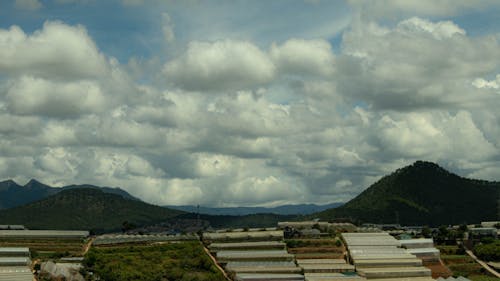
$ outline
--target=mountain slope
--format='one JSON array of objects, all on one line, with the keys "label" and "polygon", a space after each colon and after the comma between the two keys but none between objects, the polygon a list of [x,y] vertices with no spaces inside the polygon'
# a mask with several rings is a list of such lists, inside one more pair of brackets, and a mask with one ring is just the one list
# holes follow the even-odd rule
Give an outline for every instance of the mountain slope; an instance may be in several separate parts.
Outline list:
[{"label": "mountain slope", "polygon": [[418,161],[411,165],[400,169],[390,175],[384,177],[364,191],[358,196],[339,208],[327,210],[313,215],[322,219],[349,218],[363,222],[382,223],[399,223],[403,225],[434,225],[468,223],[477,223],[481,221],[498,219],[498,203],[500,191],[500,183],[477,180],[467,179],[451,173],[437,165],[429,162]]},{"label": "mountain slope", "polygon": [[[200,214],[217,215],[224,215],[239,216],[255,214],[268,214],[291,215],[306,215],[325,210],[331,208],[335,208],[342,205],[344,203],[334,203],[325,205],[307,204],[285,205],[274,207],[224,207],[220,208],[212,207],[206,207],[200,206],[199,209]],[[183,205],[181,206],[165,206],[169,208],[180,210],[188,212],[197,213],[198,211],[197,206],[187,205]]]},{"label": "mountain slope", "polygon": [[39,182],[39,181],[33,179],[23,186],[19,185],[12,180],[8,180],[0,182],[0,210],[19,206],[46,198],[59,192],[65,190],[77,188],[93,188],[102,190],[107,193],[119,194],[125,198],[139,200],[120,188],[100,187],[89,185],[71,185],[58,188],[49,186]]},{"label": "mountain slope", "polygon": [[73,189],[64,190],[47,198],[22,206],[0,211],[0,224],[21,224],[33,229],[84,229],[98,231],[96,232],[115,230],[119,230],[125,221],[138,225],[157,223],[183,213],[182,211],[174,210],[149,204],[136,200],[126,199],[119,195],[107,193],[101,190],[93,188],[71,188]]}]

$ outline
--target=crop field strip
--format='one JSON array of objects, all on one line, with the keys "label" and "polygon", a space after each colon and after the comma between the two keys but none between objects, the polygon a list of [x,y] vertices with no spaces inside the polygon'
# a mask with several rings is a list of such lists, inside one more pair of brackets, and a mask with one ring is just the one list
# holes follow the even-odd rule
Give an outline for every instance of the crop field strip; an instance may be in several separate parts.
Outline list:
[{"label": "crop field strip", "polygon": [[68,254],[74,256],[81,256],[83,252],[84,248],[85,240],[81,239],[61,239],[55,238],[51,239],[47,238],[0,238],[0,247],[25,247],[29,248],[32,253],[36,257],[37,255],[42,256],[49,256],[56,253],[61,254]]},{"label": "crop field strip", "polygon": [[168,280],[204,280],[209,281],[226,280],[222,274],[204,251],[203,247],[199,241],[172,241],[159,244],[155,243],[143,244],[143,242],[136,244],[117,244],[94,247],[88,253],[84,262],[90,270],[105,280],[113,280],[130,281],[134,280],[151,281],[167,279]]},{"label": "crop field strip", "polygon": [[462,276],[467,276],[470,280],[477,281],[500,281],[500,278],[485,276],[482,271],[482,267],[477,263],[469,256],[465,254],[460,253],[459,249],[457,245],[449,245],[445,246],[437,246],[441,253],[441,259],[448,269],[452,271],[453,275]]}]

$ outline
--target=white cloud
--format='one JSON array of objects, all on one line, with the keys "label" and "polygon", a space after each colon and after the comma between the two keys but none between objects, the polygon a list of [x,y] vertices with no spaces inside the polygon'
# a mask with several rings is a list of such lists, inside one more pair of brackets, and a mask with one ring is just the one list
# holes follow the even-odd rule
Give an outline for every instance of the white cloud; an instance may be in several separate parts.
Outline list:
[{"label": "white cloud", "polygon": [[76,117],[82,114],[87,114],[101,111],[105,103],[105,99],[98,85],[92,82],[86,81],[63,83],[54,82],[47,80],[24,76],[13,82],[11,87],[7,90],[6,100],[8,109],[15,114],[26,115],[40,115],[54,117]]},{"label": "white cloud", "polygon": [[43,5],[37,0],[15,0],[15,7],[19,9],[27,10],[31,10],[32,11],[37,10],[43,7]]},{"label": "white cloud", "polygon": [[177,85],[189,90],[207,91],[211,91],[215,90],[224,91],[231,89],[241,89],[249,87],[255,87],[261,84],[268,82],[274,77],[275,67],[264,52],[250,42],[227,40],[212,42],[191,42],[188,47],[187,51],[182,56],[167,63],[164,68],[164,72],[168,79]]},{"label": "white cloud", "polygon": [[373,106],[382,109],[409,110],[419,108],[445,107],[453,104],[470,105],[478,102],[472,87],[466,87],[474,77],[486,76],[497,69],[500,50],[497,40],[490,36],[471,38],[467,37],[465,31],[450,21],[433,22],[419,18],[412,18],[401,22],[391,29],[381,27],[375,23],[357,25],[353,30],[345,33],[343,39],[343,56],[338,58],[339,91],[348,97],[361,99]]},{"label": "white cloud", "polygon": [[462,159],[472,161],[476,161],[480,159],[488,159],[496,153],[496,147],[484,135],[472,119],[471,114],[465,111],[461,111],[456,114],[449,114],[413,113],[405,115],[394,116],[398,121],[387,115],[383,116],[378,123],[379,136],[382,142],[382,146],[398,155],[403,155],[417,159],[427,159],[435,161],[445,159]]},{"label": "white cloud", "polygon": [[398,24],[398,29],[402,32],[407,32],[408,35],[412,36],[419,33],[426,33],[431,34],[434,38],[439,39],[444,39],[449,38],[455,35],[466,35],[465,31],[451,21],[443,21],[435,23],[431,22],[427,20],[416,17],[411,18],[403,21]]},{"label": "white cloud", "polygon": [[163,34],[167,43],[171,43],[176,40],[175,39],[174,26],[171,19],[170,15],[167,13],[162,13],[162,28]]},{"label": "white cloud", "polygon": [[37,166],[44,171],[54,174],[58,176],[62,176],[75,175],[74,166],[75,161],[74,156],[65,149],[61,147],[47,149],[46,153],[38,157],[35,161],[35,166]]},{"label": "white cloud", "polygon": [[313,40],[291,39],[280,45],[274,44],[271,46],[270,54],[280,72],[289,73],[299,75],[315,76],[316,75],[323,75],[327,76],[333,74],[334,64],[334,55],[330,44],[324,40]]},{"label": "white cloud", "polygon": [[473,80],[472,85],[480,89],[499,89],[500,81],[500,75],[497,75],[495,80],[486,80],[482,78],[477,78]]},{"label": "white cloud", "polygon": [[[87,183],[106,186],[119,186],[147,201],[159,204],[196,204],[225,206],[246,205],[274,205],[290,203],[324,203],[348,200],[385,174],[419,159],[435,161],[466,175],[495,179],[498,175],[500,131],[498,76],[500,49],[494,35],[477,35],[448,18],[444,21],[411,17],[394,24],[391,18],[379,23],[357,18],[342,37],[332,39],[329,32],[319,37],[307,30],[322,29],[328,21],[310,21],[301,31],[276,34],[297,27],[284,19],[293,16],[279,18],[287,25],[268,31],[270,18],[249,27],[211,25],[196,32],[215,31],[208,35],[194,38],[184,33],[187,25],[204,21],[193,17],[185,20],[172,5],[161,9],[155,8],[156,38],[149,38],[148,31],[141,35],[145,43],[172,40],[167,53],[158,54],[151,48],[151,57],[119,58],[107,57],[101,52],[83,26],[71,26],[58,22],[48,22],[40,29],[30,34],[15,26],[0,31],[0,177],[25,181],[32,177],[51,184]],[[405,9],[415,8],[420,3],[409,1]],[[114,48],[109,41],[103,40],[105,50]],[[175,16],[175,35],[173,21],[165,11]],[[322,8],[323,2],[311,6]],[[120,61],[130,61],[126,67]]]},{"label": "white cloud", "polygon": [[0,29],[0,72],[9,75],[25,75],[30,74],[45,78],[68,79],[75,79],[97,77],[102,76],[107,70],[107,63],[104,57],[98,50],[95,44],[88,34],[84,27],[80,26],[73,27],[59,22],[53,22],[47,21],[44,25],[42,30],[38,30],[30,35],[25,34],[21,28],[15,25],[10,27],[10,29]]}]

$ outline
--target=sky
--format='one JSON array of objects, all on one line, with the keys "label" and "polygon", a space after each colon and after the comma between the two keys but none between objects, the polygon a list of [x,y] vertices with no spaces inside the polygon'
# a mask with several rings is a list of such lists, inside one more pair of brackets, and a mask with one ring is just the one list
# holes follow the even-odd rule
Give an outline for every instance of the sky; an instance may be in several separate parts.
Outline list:
[{"label": "sky", "polygon": [[0,2],[0,179],[13,179],[21,185],[33,178],[50,185],[87,184],[120,187],[147,202],[161,205],[244,206],[275,206],[284,204],[344,202],[354,197],[383,176],[418,160],[432,161],[462,176],[500,181],[500,0],[352,0],[340,1],[312,0],[187,0],[183,1],[129,0],[6,0]]}]

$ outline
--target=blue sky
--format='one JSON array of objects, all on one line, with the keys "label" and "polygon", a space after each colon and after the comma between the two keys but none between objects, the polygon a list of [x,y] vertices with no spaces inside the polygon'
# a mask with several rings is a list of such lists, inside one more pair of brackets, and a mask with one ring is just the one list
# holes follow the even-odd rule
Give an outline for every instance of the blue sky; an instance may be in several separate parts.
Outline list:
[{"label": "blue sky", "polygon": [[18,0],[0,2],[0,178],[12,178],[22,184],[33,178],[52,185],[83,183],[121,187],[146,201],[158,204],[199,204],[209,206],[270,206],[282,204],[345,202],[387,173],[418,160],[433,161],[463,176],[499,181],[500,141],[500,47],[500,5],[497,1],[443,0],[324,1],[320,0],[247,1],[171,1]]}]

